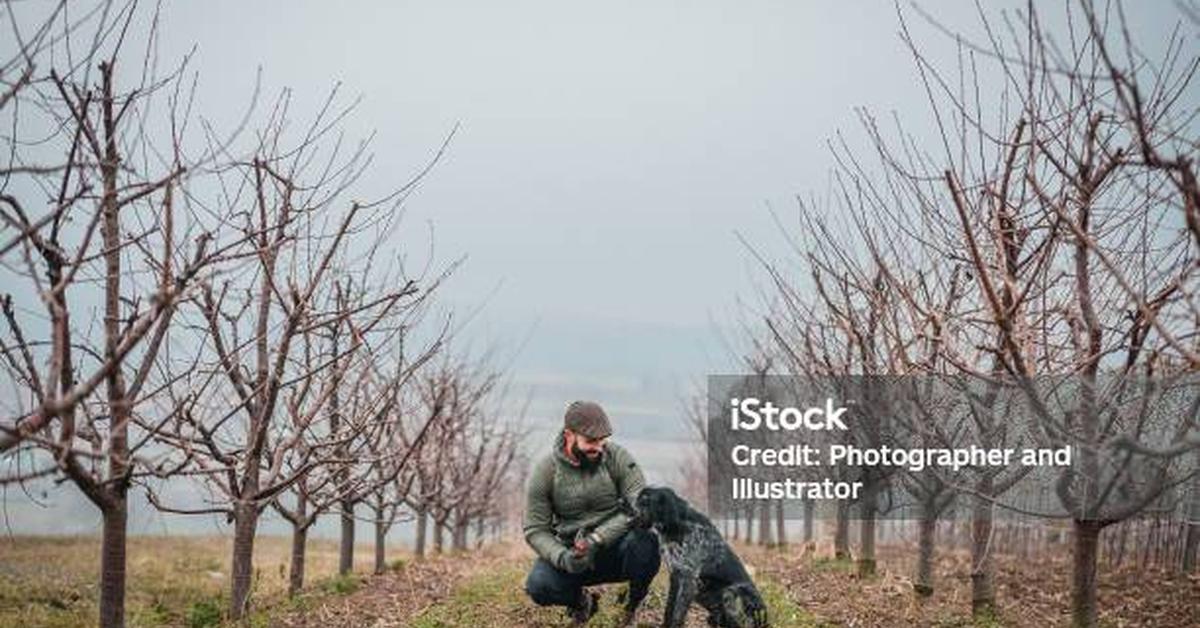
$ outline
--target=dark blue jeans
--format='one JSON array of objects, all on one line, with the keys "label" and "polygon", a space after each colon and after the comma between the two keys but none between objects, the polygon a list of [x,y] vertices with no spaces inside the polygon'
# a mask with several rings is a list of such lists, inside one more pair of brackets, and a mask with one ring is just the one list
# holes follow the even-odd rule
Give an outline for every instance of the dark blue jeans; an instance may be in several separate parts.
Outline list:
[{"label": "dark blue jeans", "polygon": [[660,565],[659,543],[656,536],[647,529],[631,529],[616,542],[599,549],[595,557],[592,570],[577,574],[572,574],[558,569],[544,559],[538,558],[528,576],[525,585],[525,590],[535,603],[542,606],[555,605],[574,607],[579,604],[583,587],[588,585],[629,581],[629,590],[625,608],[634,609],[644,599]]}]

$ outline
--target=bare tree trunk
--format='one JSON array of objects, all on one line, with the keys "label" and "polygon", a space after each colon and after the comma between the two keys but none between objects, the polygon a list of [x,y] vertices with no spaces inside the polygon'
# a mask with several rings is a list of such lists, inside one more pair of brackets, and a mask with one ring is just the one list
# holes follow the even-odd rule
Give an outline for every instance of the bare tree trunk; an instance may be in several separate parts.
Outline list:
[{"label": "bare tree trunk", "polygon": [[813,500],[806,499],[803,504],[803,538],[806,548],[810,550],[813,549],[814,533],[815,505]]},{"label": "bare tree trunk", "polygon": [[875,556],[877,507],[876,500],[876,483],[869,481],[864,483],[864,489],[862,499],[860,503],[861,507],[860,536],[861,555],[857,562],[859,576],[864,578],[876,574],[876,560]]},{"label": "bare tree trunk", "polygon": [[303,586],[305,570],[306,545],[308,526],[294,526],[292,537],[291,562],[290,563],[288,596],[293,597],[299,593]]},{"label": "bare tree trunk", "polygon": [[1186,573],[1191,573],[1197,571],[1197,557],[1200,552],[1200,519],[1193,517],[1187,525],[1185,544],[1183,552],[1182,565],[1182,570]]},{"label": "bare tree trunk", "polygon": [[733,522],[733,540],[740,540],[741,531],[740,526],[741,519],[740,514],[740,509],[736,508],[732,508]]},{"label": "bare tree trunk", "polygon": [[121,495],[111,506],[102,510],[103,524],[101,567],[100,625],[106,628],[119,628],[124,626],[124,608],[126,572],[127,510],[127,500]]},{"label": "bare tree trunk", "polygon": [[1098,625],[1097,571],[1099,536],[1102,529],[1100,523],[1092,521],[1076,521],[1074,525],[1074,557],[1072,603],[1073,625],[1083,628],[1092,628]]},{"label": "bare tree trunk", "polygon": [[231,572],[231,582],[230,615],[232,619],[240,619],[247,610],[252,582],[253,566],[253,551],[258,513],[256,506],[252,503],[242,502],[235,507],[234,539]]},{"label": "bare tree trunk", "polygon": [[475,520],[475,526],[476,548],[477,549],[481,548],[485,539],[485,521],[484,517],[480,517]]},{"label": "bare tree trunk", "polygon": [[1113,561],[1114,566],[1120,566],[1124,560],[1128,544],[1129,526],[1129,522],[1126,521],[1121,523],[1120,530],[1120,534],[1117,547]]},{"label": "bare tree trunk", "polygon": [[339,575],[346,575],[353,571],[354,546],[355,538],[354,501],[344,498],[341,502],[341,513],[340,517],[341,529],[339,553]]},{"label": "bare tree trunk", "polygon": [[935,548],[935,538],[937,519],[933,503],[927,502],[924,506],[922,516],[919,521],[918,544],[919,548],[914,590],[919,596],[926,597],[931,596],[934,590],[932,573]]},{"label": "bare tree trunk", "polygon": [[385,548],[387,531],[384,520],[384,509],[376,506],[374,526],[375,534],[374,557],[375,559],[374,574],[382,574],[386,572]]},{"label": "bare tree trunk", "polygon": [[759,514],[759,544],[765,547],[772,545],[771,530],[771,522],[770,501],[765,501],[760,505]]},{"label": "bare tree trunk", "polygon": [[425,557],[426,544],[428,524],[428,515],[424,506],[421,506],[416,509],[416,522],[415,545],[414,552],[416,557],[420,559]]},{"label": "bare tree trunk", "polygon": [[776,544],[779,546],[785,546],[787,543],[787,539],[784,508],[784,504],[782,500],[776,503]]},{"label": "bare tree trunk", "polygon": [[[105,627],[123,627],[126,578],[127,503],[129,446],[128,435],[132,407],[122,369],[117,366],[106,377],[106,399],[111,419],[111,432],[109,436],[107,503],[102,507],[103,527],[101,578],[101,624]],[[121,336],[121,237],[117,185],[117,172],[120,161],[115,134],[116,124],[113,114],[112,64],[101,63],[105,142],[105,157],[101,167],[103,187],[102,208],[103,227],[102,236],[105,247],[105,309],[104,320],[105,360],[115,360]]]},{"label": "bare tree trunk", "polygon": [[452,529],[452,549],[455,550],[465,551],[467,548],[467,533],[469,529],[469,520],[461,514],[455,517],[455,522]]},{"label": "bare tree trunk", "polygon": [[468,525],[459,523],[461,524],[455,524],[454,531],[454,537],[452,537],[450,548],[456,551],[467,551],[467,532],[469,529]]},{"label": "bare tree trunk", "polygon": [[[991,542],[993,530],[993,519],[992,504],[981,496],[975,499],[972,520],[972,569],[971,573],[972,587],[972,615],[981,618],[994,616],[996,611]],[[980,495],[990,495],[992,491],[991,477],[980,480],[978,488]]]},{"label": "bare tree trunk", "polygon": [[840,560],[850,560],[851,556],[849,540],[850,534],[849,525],[849,505],[843,501],[839,501],[837,505],[836,518],[835,543],[835,559]]},{"label": "bare tree trunk", "polygon": [[445,519],[439,519],[435,517],[433,530],[434,534],[434,549],[435,553],[439,554],[443,553],[444,547],[444,543]]},{"label": "bare tree trunk", "polygon": [[1182,561],[1182,568],[1185,574],[1197,571],[1198,553],[1200,553],[1200,452],[1197,451],[1195,469],[1197,475],[1192,483],[1190,500],[1186,513],[1186,530]]}]

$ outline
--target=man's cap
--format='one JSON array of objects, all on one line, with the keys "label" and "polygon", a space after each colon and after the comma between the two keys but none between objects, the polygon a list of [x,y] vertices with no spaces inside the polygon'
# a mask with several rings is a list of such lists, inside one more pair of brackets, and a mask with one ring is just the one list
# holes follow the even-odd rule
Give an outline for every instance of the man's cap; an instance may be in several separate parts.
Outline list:
[{"label": "man's cap", "polygon": [[589,401],[574,401],[567,407],[564,417],[564,427],[589,438],[596,439],[606,437],[612,434],[612,427],[606,414],[599,404]]}]

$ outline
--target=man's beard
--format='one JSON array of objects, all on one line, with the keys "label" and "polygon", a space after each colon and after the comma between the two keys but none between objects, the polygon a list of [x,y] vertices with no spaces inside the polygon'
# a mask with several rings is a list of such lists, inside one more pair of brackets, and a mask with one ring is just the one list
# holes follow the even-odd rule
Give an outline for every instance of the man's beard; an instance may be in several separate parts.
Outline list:
[{"label": "man's beard", "polygon": [[579,463],[580,468],[584,470],[592,470],[599,466],[601,459],[601,455],[597,454],[594,458],[590,457],[581,450],[577,444],[572,444],[572,453],[573,455]]}]

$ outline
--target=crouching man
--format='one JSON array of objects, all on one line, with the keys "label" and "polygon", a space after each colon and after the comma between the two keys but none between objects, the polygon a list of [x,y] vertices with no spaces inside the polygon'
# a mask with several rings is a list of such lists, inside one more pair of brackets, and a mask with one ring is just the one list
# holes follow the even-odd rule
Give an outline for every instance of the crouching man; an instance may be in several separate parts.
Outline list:
[{"label": "crouching man", "polygon": [[525,538],[539,556],[526,580],[525,589],[536,604],[565,606],[576,625],[585,624],[597,610],[598,593],[585,591],[587,585],[629,581],[623,624],[633,625],[638,608],[660,566],[658,540],[649,530],[631,527],[631,517],[622,506],[622,499],[631,503],[645,484],[643,473],[629,452],[607,439],[613,433],[608,417],[598,403],[578,401],[566,408],[563,431],[556,437],[553,450],[536,464],[527,486],[527,500],[523,526]]}]

